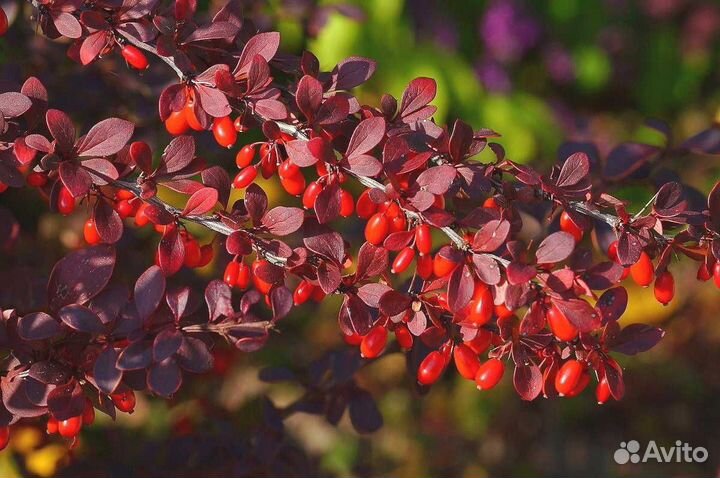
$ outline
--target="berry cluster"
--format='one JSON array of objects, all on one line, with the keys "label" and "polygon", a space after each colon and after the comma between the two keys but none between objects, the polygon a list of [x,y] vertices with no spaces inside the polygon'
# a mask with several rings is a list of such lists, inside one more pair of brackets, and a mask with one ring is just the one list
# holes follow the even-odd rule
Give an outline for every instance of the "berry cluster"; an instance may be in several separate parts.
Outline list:
[{"label": "berry cluster", "polygon": [[[413,79],[399,99],[383,94],[377,107],[361,104],[350,92],[373,75],[374,61],[352,57],[322,72],[317,57],[306,51],[299,57],[278,57],[279,33],[255,33],[252,24],[241,19],[237,2],[230,2],[207,24],[195,23],[195,2],[176,0],[170,10],[155,0],[121,5],[53,1],[38,10],[39,25],[46,36],[73,38],[68,57],[84,65],[108,57],[116,47],[132,69],[147,70],[153,57],[176,73],[178,82],[166,87],[159,97],[159,118],[173,137],[156,160],[150,144],[132,140],[134,124],[119,118],[104,119],[79,137],[68,114],[49,107],[47,90],[37,78],[29,78],[18,92],[1,93],[0,182],[4,189],[31,186],[61,215],[73,214],[80,202],[88,206],[83,235],[89,247],[68,253],[51,271],[43,311],[3,309],[2,345],[12,352],[4,362],[0,427],[21,419],[49,415],[48,430],[71,438],[92,421],[94,407],[112,416],[134,409],[134,391],[145,390],[167,398],[179,391],[185,373],[200,373],[212,369],[212,340],[220,337],[246,353],[262,347],[279,321],[294,307],[332,295],[343,297],[337,320],[344,339],[367,362],[385,354],[391,335],[405,355],[421,389],[438,382],[452,360],[459,374],[485,391],[496,387],[509,367],[515,389],[522,399],[579,395],[595,378],[598,403],[624,395],[623,370],[612,354],[645,352],[659,341],[664,331],[644,324],[618,325],[629,297],[621,283],[629,274],[641,287],[655,283],[655,296],[665,305],[674,298],[674,280],[667,267],[676,253],[700,262],[699,279],[720,281],[720,186],[716,185],[704,204],[691,203],[679,182],[662,183],[646,208],[630,216],[626,204],[609,193],[614,183],[653,166],[647,148],[599,160],[577,149],[545,174],[509,160],[490,129],[474,130],[460,119],[447,128],[433,122],[436,83],[428,78]],[[131,288],[116,277],[120,240],[129,228],[151,226],[160,235],[154,259]],[[206,285],[203,309],[193,290],[178,279],[180,270],[211,266],[219,277]],[[266,193],[256,181],[258,173],[265,179],[277,178],[290,204],[271,207]],[[211,132],[221,149],[212,163],[196,155],[195,136]],[[707,153],[707,142],[697,138],[656,149],[658,157],[680,152]],[[215,232],[220,240],[202,245],[185,227],[192,222]],[[157,193],[164,188],[186,197],[182,210],[165,203]],[[343,223],[364,233],[364,243],[351,243],[338,232]],[[265,137],[224,156],[253,128]],[[369,398],[354,382],[344,381],[342,392]],[[243,190],[243,199],[230,202],[231,189]],[[526,225],[532,223],[543,231],[531,237]],[[1,239],[10,248],[17,235]]]}]

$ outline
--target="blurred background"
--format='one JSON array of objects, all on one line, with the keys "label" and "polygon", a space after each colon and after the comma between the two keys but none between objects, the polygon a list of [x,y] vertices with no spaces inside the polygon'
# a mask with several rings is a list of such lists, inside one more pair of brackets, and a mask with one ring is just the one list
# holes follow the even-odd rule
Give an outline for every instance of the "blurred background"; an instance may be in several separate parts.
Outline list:
[{"label": "blurred background", "polygon": [[[386,423],[379,432],[363,436],[354,431],[346,415],[336,428],[319,416],[299,413],[286,420],[284,437],[269,429],[262,412],[264,395],[281,407],[293,402],[303,391],[293,384],[265,384],[258,379],[258,369],[271,364],[301,370],[327,350],[342,347],[335,317],[339,304],[331,300],[296,310],[260,352],[248,355],[218,347],[214,373],[187,381],[176,398],[169,402],[140,395],[136,412],[113,423],[104,416],[84,432],[79,447],[69,452],[64,442],[44,436],[44,424],[29,424],[14,434],[9,452],[0,453],[0,476],[243,476],[250,473],[246,463],[266,459],[269,448],[278,453],[276,475],[367,476],[675,476],[717,476],[720,462],[720,299],[712,284],[696,282],[694,265],[682,261],[673,267],[678,290],[674,303],[660,307],[649,290],[630,288],[630,306],[622,323],[655,323],[667,329],[666,338],[653,350],[636,358],[619,357],[626,373],[627,394],[622,402],[596,405],[591,388],[573,400],[521,402],[508,379],[493,392],[478,392],[473,384],[450,372],[421,399],[415,393],[401,354],[391,354],[359,372],[358,382],[375,396]],[[471,0],[385,0],[349,1],[273,0],[265,2],[244,1],[247,14],[262,29],[279,29],[284,52],[314,51],[325,70],[351,54],[372,57],[379,63],[375,77],[357,93],[362,102],[377,105],[382,92],[400,96],[406,84],[416,76],[430,76],[438,81],[437,123],[450,122],[459,117],[475,126],[496,129],[511,159],[549,170],[564,141],[595,142],[601,158],[622,141],[663,144],[663,136],[644,124],[649,117],[668,122],[674,138],[684,139],[710,126],[720,113],[720,4],[714,0]],[[5,41],[0,42],[1,80],[16,84],[32,73],[47,84],[53,106],[66,109],[86,129],[97,120],[117,113],[140,124],[139,135],[161,148],[169,139],[157,118],[156,97],[172,76],[156,61],[142,77],[128,71],[116,55],[83,69],[65,59],[66,46],[37,35],[25,4],[2,2],[11,17],[20,13]],[[0,206],[24,213],[19,219],[26,239],[11,256],[0,256],[3,301],[30,307],[41,284],[30,283],[25,268],[57,260],[64,252],[81,244],[83,213],[67,220],[46,213],[46,205],[29,190],[0,195]],[[613,454],[621,442],[633,439],[670,447],[678,440],[708,449],[710,458],[704,464],[615,464]],[[718,161],[710,156],[666,160],[685,182],[706,193],[720,175]],[[150,262],[152,235],[142,231],[124,234],[123,242],[132,278]],[[613,192],[639,205],[654,194],[648,186],[627,182]],[[200,146],[212,163],[231,165],[232,155],[219,152],[207,134]],[[203,285],[222,268],[215,263],[196,275],[185,270],[183,280]],[[200,0],[200,11],[215,12],[222,4]],[[207,241],[204,230],[192,230]],[[360,232],[359,224],[345,232]],[[277,186],[275,201],[283,197]]]}]

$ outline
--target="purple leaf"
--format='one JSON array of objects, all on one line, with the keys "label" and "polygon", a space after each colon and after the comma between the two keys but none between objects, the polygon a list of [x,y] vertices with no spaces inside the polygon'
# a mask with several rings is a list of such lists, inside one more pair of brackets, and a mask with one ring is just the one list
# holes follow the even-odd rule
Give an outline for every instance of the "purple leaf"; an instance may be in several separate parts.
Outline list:
[{"label": "purple leaf", "polygon": [[595,306],[601,315],[602,323],[604,324],[617,321],[625,311],[628,303],[628,295],[627,290],[623,287],[615,287],[604,292],[597,301]]},{"label": "purple leaf", "polygon": [[134,300],[138,314],[143,320],[149,317],[157,308],[165,293],[166,281],[160,267],[154,265],[149,268],[137,279],[134,289]]},{"label": "purple leaf", "polygon": [[536,258],[538,263],[545,264],[552,264],[560,262],[568,258],[575,248],[575,242],[572,235],[563,231],[558,231],[547,236],[541,243],[536,252]]},{"label": "purple leaf", "polygon": [[565,160],[562,167],[556,182],[557,186],[562,187],[569,187],[577,184],[588,177],[590,166],[589,157],[584,152],[578,152],[573,154]]},{"label": "purple leaf", "polygon": [[597,328],[601,323],[601,319],[600,314],[584,300],[580,299],[572,299],[566,300],[553,298],[552,301],[566,318],[581,332],[589,332]]},{"label": "purple leaf", "polygon": [[123,231],[123,222],[119,215],[105,199],[98,199],[95,205],[93,213],[93,217],[97,231],[103,242],[110,244],[116,243],[122,237]]},{"label": "purple leaf", "polygon": [[363,390],[359,390],[353,393],[349,405],[349,415],[354,429],[359,433],[373,433],[382,427],[383,423],[383,418],[372,396],[367,392]]},{"label": "purple leaf", "polygon": [[341,191],[337,183],[333,182],[332,184],[326,186],[317,196],[314,207],[318,220],[322,224],[324,224],[331,221],[339,216],[341,207]]},{"label": "purple leaf", "polygon": [[100,122],[93,126],[87,134],[78,142],[77,149],[78,155],[82,157],[109,156],[114,154],[121,150],[127,143],[131,137],[134,131],[134,126],[131,122],[117,118],[110,118]]},{"label": "purple leaf", "polygon": [[189,304],[191,291],[189,286],[182,287],[166,292],[166,302],[171,311],[177,323],[185,314]]},{"label": "purple leaf", "polygon": [[169,173],[174,173],[181,170],[190,164],[195,154],[195,142],[192,136],[179,136],[172,140],[163,153],[164,172]]},{"label": "purple leaf", "polygon": [[451,310],[456,313],[468,304],[473,295],[475,283],[469,267],[466,264],[461,267],[456,267],[450,277],[447,290],[448,302]]},{"label": "purple leaf", "polygon": [[263,57],[268,63],[274,57],[279,47],[280,41],[280,34],[277,32],[268,32],[264,33],[260,33],[250,38],[244,47],[237,65],[233,73],[236,77],[244,75],[248,73],[252,61],[256,55]]},{"label": "purple leaf", "polygon": [[609,345],[612,350],[618,352],[628,355],[634,355],[638,353],[647,351],[653,347],[664,337],[665,333],[663,329],[644,324],[630,324],[621,330],[620,332]]},{"label": "purple leaf", "polygon": [[186,216],[201,215],[206,213],[213,209],[213,208],[218,201],[218,191],[210,187],[205,187],[192,194],[182,212],[182,216]]},{"label": "purple leaf", "polygon": [[349,90],[367,81],[373,74],[376,68],[376,62],[367,58],[359,57],[349,57],[338,63],[333,72],[335,84],[335,89],[342,90]]},{"label": "purple leaf", "polygon": [[204,342],[196,338],[188,337],[184,337],[183,343],[179,350],[176,358],[180,366],[185,370],[192,373],[202,373],[207,371],[213,366],[213,358]]},{"label": "purple leaf", "polygon": [[162,237],[158,247],[159,257],[159,264],[164,275],[169,276],[174,274],[182,267],[185,255],[185,249],[183,240],[176,226],[166,230]]},{"label": "purple leaf", "polygon": [[231,288],[224,282],[218,279],[209,282],[205,290],[205,300],[207,304],[209,316],[209,321],[212,322],[221,316],[230,317],[234,312],[231,301]]},{"label": "purple leaf", "polygon": [[115,248],[110,245],[99,245],[72,252],[59,261],[52,270],[48,284],[48,301],[52,309],[57,309],[65,305],[75,303],[83,303],[91,299],[104,289],[112,274],[115,263]]},{"label": "purple leaf", "polygon": [[403,94],[400,109],[400,115],[405,123],[412,123],[416,121],[429,118],[434,112],[436,108],[427,106],[429,102],[435,98],[437,87],[435,80],[423,77],[419,77],[411,81]]},{"label": "purple leaf", "polygon": [[117,361],[117,367],[122,371],[138,370],[146,368],[152,363],[152,348],[151,343],[142,339],[129,344],[119,355]]},{"label": "purple leaf", "polygon": [[108,394],[113,393],[122,379],[123,373],[116,365],[119,355],[118,351],[114,347],[107,345],[99,354],[95,362],[93,370],[93,378],[99,390]]},{"label": "purple leaf", "polygon": [[87,194],[92,184],[92,179],[89,173],[78,164],[70,161],[65,161],[60,163],[58,171],[63,184],[75,199],[76,198]]},{"label": "purple leaf", "polygon": [[611,151],[607,158],[603,174],[606,177],[613,180],[619,180],[629,176],[646,164],[660,152],[660,148],[640,143],[624,143],[619,145]]},{"label": "purple leaf", "polygon": [[165,329],[156,336],[153,343],[153,357],[156,362],[160,362],[174,355],[180,348],[183,342],[183,336],[177,329]]},{"label": "purple leaf", "polygon": [[105,326],[97,315],[88,308],[84,306],[76,304],[71,304],[61,308],[58,312],[59,318],[69,327],[77,331],[90,334],[99,334],[105,332]]},{"label": "purple leaf", "polygon": [[290,234],[296,231],[302,226],[304,219],[304,213],[301,208],[279,206],[270,210],[262,217],[261,222],[268,230],[271,234],[282,236]]},{"label": "purple leaf", "polygon": [[56,149],[62,152],[68,152],[73,148],[75,141],[75,128],[70,118],[63,112],[59,110],[51,109],[46,112],[46,120],[47,126],[52,136],[56,141]]},{"label": "purple leaf", "polygon": [[30,341],[37,340],[44,340],[52,338],[60,334],[62,330],[59,322],[49,315],[43,312],[37,312],[28,314],[18,319],[17,332],[22,339]]},{"label": "purple leaf", "polygon": [[15,92],[0,93],[0,113],[6,118],[15,118],[27,112],[32,106],[30,98],[23,94]]},{"label": "purple leaf", "polygon": [[528,365],[516,365],[513,376],[513,383],[516,391],[523,400],[530,401],[535,399],[541,392],[543,383],[542,374],[538,366],[534,364]]},{"label": "purple leaf", "polygon": [[150,390],[159,395],[166,398],[170,398],[179,388],[182,382],[182,372],[174,360],[169,358],[161,362],[156,363],[148,370],[147,379],[147,385]]},{"label": "purple leaf", "polygon": [[355,129],[352,135],[348,146],[346,152],[347,157],[362,155],[370,151],[381,142],[385,134],[385,120],[381,117],[373,117],[361,121]]},{"label": "purple leaf", "polygon": [[231,183],[228,173],[221,166],[212,166],[202,171],[201,176],[203,184],[214,189],[218,192],[218,199],[222,206],[226,206],[228,202],[230,193]]},{"label": "purple leaf", "polygon": [[323,89],[321,83],[316,79],[308,75],[304,75],[298,83],[296,94],[296,103],[298,108],[309,121],[312,121],[315,113],[321,105],[323,97]]}]

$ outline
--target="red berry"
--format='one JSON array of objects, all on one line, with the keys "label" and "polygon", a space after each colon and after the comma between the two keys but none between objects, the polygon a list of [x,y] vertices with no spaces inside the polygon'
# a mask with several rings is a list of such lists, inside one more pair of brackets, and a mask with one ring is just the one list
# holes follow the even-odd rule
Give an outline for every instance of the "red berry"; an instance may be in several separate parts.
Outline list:
[{"label": "red berry", "polygon": [[564,396],[572,392],[578,383],[586,367],[579,361],[574,359],[570,359],[563,364],[558,371],[555,378],[555,388],[560,396]]},{"label": "red berry", "polygon": [[302,201],[304,209],[313,209],[317,198],[323,189],[322,185],[316,181],[311,181],[308,185],[303,194]]},{"label": "red berry", "polygon": [[459,344],[454,347],[453,356],[455,365],[460,375],[469,380],[474,380],[478,369],[480,366],[480,361],[477,354],[467,345],[463,344]]},{"label": "red berry", "polygon": [[276,148],[271,148],[269,144],[266,143],[261,146],[260,150],[261,160],[260,165],[262,173],[263,178],[268,179],[274,175],[278,168],[278,154]]},{"label": "red berry", "polygon": [[476,385],[479,390],[487,390],[491,389],[497,385],[501,379],[504,373],[504,363],[500,360],[496,358],[492,358],[479,366],[475,379]]},{"label": "red berry", "polygon": [[212,261],[214,254],[214,252],[211,244],[206,244],[201,246],[200,250],[201,254],[200,262],[198,263],[197,267],[204,267],[208,265]]},{"label": "red berry", "polygon": [[235,127],[236,131],[240,133],[245,132],[249,129],[247,125],[245,124],[245,120],[244,115],[241,115],[236,118],[233,123],[234,127]]},{"label": "red berry", "polygon": [[134,222],[137,227],[143,227],[149,223],[149,219],[146,214],[145,211],[148,206],[148,203],[142,203],[138,208],[134,218]]},{"label": "red berry", "polygon": [[258,275],[258,271],[268,265],[268,261],[264,259],[260,259],[253,262],[252,267],[252,273],[251,275],[254,287],[262,294],[268,294],[272,288],[273,284],[264,280]]},{"label": "red berry", "polygon": [[558,307],[553,304],[547,311],[546,316],[548,323],[550,329],[557,339],[563,341],[573,341],[578,335],[578,330],[565,316]]},{"label": "red berry", "polygon": [[278,169],[278,173],[281,179],[288,178],[301,174],[300,168],[289,159],[287,159],[281,163]]},{"label": "red berry", "polygon": [[120,217],[123,219],[132,216],[135,211],[135,208],[128,199],[122,199],[115,204],[115,209]]},{"label": "red berry", "polygon": [[382,213],[375,213],[368,221],[365,228],[365,237],[368,242],[376,246],[381,245],[387,236],[389,231],[389,222],[386,216]]},{"label": "red berry", "polygon": [[[608,248],[608,257],[613,261],[621,265],[619,260],[618,253],[618,240],[612,242]],[[630,273],[630,267],[624,267],[624,270],[620,280],[625,280]]]},{"label": "red berry", "polygon": [[434,384],[441,376],[447,364],[445,356],[440,351],[432,351],[421,362],[417,372],[417,379],[419,383],[426,386]]},{"label": "red berry", "polygon": [[225,269],[223,279],[226,284],[231,287],[235,286],[237,282],[240,267],[240,263],[234,261],[230,261],[227,265]]},{"label": "red berry", "polygon": [[[136,197],[134,193],[132,191],[124,189],[118,189],[115,193],[115,199],[118,200],[130,200]],[[140,144],[144,145],[146,143],[137,142],[133,143],[133,147],[136,144]]]},{"label": "red berry", "polygon": [[235,143],[237,139],[237,132],[229,115],[221,118],[215,118],[213,122],[212,129],[215,140],[221,146],[227,148],[231,148]]},{"label": "red berry", "polygon": [[483,206],[485,208],[498,208],[497,200],[493,197],[489,197],[484,201]]},{"label": "red berry", "polygon": [[418,251],[422,254],[430,254],[432,251],[432,238],[431,231],[430,227],[426,224],[420,224],[415,230],[415,245]]},{"label": "red berry", "polygon": [[281,177],[280,181],[282,186],[289,195],[298,196],[304,193],[306,185],[306,181],[302,173],[299,172],[294,175],[287,177]]},{"label": "red berry", "polygon": [[255,149],[253,145],[245,145],[240,149],[236,155],[235,161],[238,168],[242,169],[250,165],[254,159],[255,153]]},{"label": "red berry", "polygon": [[306,280],[302,280],[298,285],[295,290],[293,294],[293,299],[294,305],[298,306],[303,304],[311,298],[315,288],[316,287]]},{"label": "red berry", "polygon": [[196,131],[202,131],[205,129],[200,122],[195,112],[194,106],[192,106],[191,101],[187,103],[184,109],[184,113],[188,126],[192,129]]},{"label": "red berry", "polygon": [[433,272],[436,277],[444,277],[454,271],[458,264],[455,262],[442,256],[442,255],[438,253],[434,255],[433,266]]},{"label": "red berry", "polygon": [[490,345],[492,341],[493,335],[489,330],[481,328],[482,329],[477,329],[476,335],[470,341],[466,341],[465,344],[472,349],[475,354],[479,355],[485,352]]},{"label": "red berry", "polygon": [[603,404],[607,402],[612,397],[609,384],[607,378],[603,376],[599,382],[596,389],[596,398],[598,404]]},{"label": "red berry", "polygon": [[513,311],[507,308],[507,307],[504,303],[502,304],[496,305],[494,308],[495,313],[498,318],[503,319],[507,318],[513,315]]},{"label": "red berry", "polygon": [[359,334],[355,333],[354,333],[350,335],[347,335],[343,334],[343,339],[346,344],[352,346],[356,346],[360,345],[364,337]]},{"label": "red berry", "polygon": [[355,207],[354,199],[351,193],[341,188],[341,201],[340,216],[345,217],[349,217],[353,214]]},{"label": "red berry", "polygon": [[420,277],[424,280],[430,279],[433,273],[433,259],[431,255],[427,255],[419,254],[417,257],[417,272]]},{"label": "red berry", "polygon": [[396,232],[405,231],[407,227],[407,221],[404,214],[395,217],[390,220],[390,232]]},{"label": "red berry", "polygon": [[82,416],[76,416],[68,419],[59,421],[58,426],[58,431],[60,435],[66,438],[72,438],[76,437],[79,433],[82,426]]},{"label": "red berry", "polygon": [[46,430],[47,434],[53,434],[58,433],[58,428],[59,424],[58,420],[51,416],[50,416],[47,421]]},{"label": "red berry", "polygon": [[713,275],[708,267],[706,263],[702,262],[704,263],[701,263],[698,269],[697,276],[697,280],[705,282],[706,281],[707,281],[714,276]]},{"label": "red berry", "polygon": [[387,217],[392,219],[397,217],[401,214],[401,210],[399,204],[395,202],[388,202],[390,203],[386,203],[386,208],[385,206],[384,212]]},{"label": "red berry", "polygon": [[37,188],[45,186],[48,180],[48,178],[46,174],[38,172],[31,172],[26,179],[27,184],[32,187],[37,187]]},{"label": "red berry", "polygon": [[101,242],[101,239],[96,226],[95,222],[92,218],[85,221],[83,232],[85,241],[90,245],[95,245]]},{"label": "red berry", "polygon": [[386,346],[388,334],[387,332],[387,328],[381,325],[375,325],[370,330],[363,338],[360,344],[360,353],[363,358],[371,359],[380,356],[384,350]]},{"label": "red berry", "polygon": [[674,278],[670,272],[666,270],[656,278],[654,288],[654,294],[656,298],[661,304],[666,305],[671,302],[674,296],[675,290]]},{"label": "red berry", "polygon": [[398,344],[402,350],[406,351],[411,349],[413,345],[414,339],[408,328],[404,324],[400,324],[395,328],[394,333]]},{"label": "red berry", "polygon": [[69,215],[74,211],[76,203],[74,198],[68,189],[61,185],[57,200],[57,208],[59,212],[63,215]]},{"label": "red berry", "polygon": [[233,187],[237,189],[242,189],[247,187],[254,181],[257,176],[257,170],[255,166],[248,166],[239,172],[234,179],[233,183]]},{"label": "red berry", "polygon": [[719,289],[720,287],[720,261],[716,262],[713,268],[713,279],[715,284]]},{"label": "red berry", "polygon": [[357,201],[356,208],[357,216],[363,219],[368,219],[376,213],[378,209],[378,205],[371,200],[369,194],[369,190],[364,190],[360,195]]},{"label": "red berry", "polygon": [[312,299],[314,302],[319,303],[323,301],[325,299],[326,295],[323,290],[319,287],[315,287],[313,292]]},{"label": "red berry", "polygon": [[4,10],[0,7],[0,36],[4,36],[6,33],[8,29],[9,22],[6,14]]},{"label": "red berry", "polygon": [[250,267],[246,264],[241,262],[239,266],[237,280],[235,284],[236,287],[242,290],[247,289],[250,283],[251,277],[251,272]]},{"label": "red berry", "polygon": [[654,276],[654,267],[652,261],[649,256],[645,251],[642,251],[640,257],[637,262],[630,267],[630,273],[633,280],[641,287],[647,287],[652,283]]},{"label": "red berry", "polygon": [[136,46],[127,44],[121,47],[121,54],[128,64],[128,65],[137,70],[144,70],[148,68],[149,64],[147,58],[143,52],[138,48]]},{"label": "red berry", "polygon": [[560,217],[560,222],[559,220],[561,230],[572,235],[576,242],[580,242],[583,237],[583,230],[575,223],[567,212],[563,211]]},{"label": "red berry", "polygon": [[588,372],[584,370],[579,379],[577,384],[575,386],[570,392],[565,394],[565,397],[571,398],[576,396],[580,394],[586,388],[590,381],[590,376]]},{"label": "red berry", "polygon": [[127,390],[125,391],[111,394],[111,398],[115,406],[122,412],[129,413],[133,413],[136,403],[136,399],[135,394],[133,390]]},{"label": "red berry", "polygon": [[493,298],[491,290],[484,284],[476,286],[476,290],[471,301],[469,303],[467,307],[467,316],[465,317],[465,321],[470,322],[474,327],[479,327],[487,323],[492,317],[494,309]]},{"label": "red berry", "polygon": [[188,131],[189,127],[184,110],[170,112],[172,113],[168,116],[165,121],[165,125],[166,129],[171,135],[176,136],[182,135]]},{"label": "red berry", "polygon": [[[10,430],[8,426],[2,426],[4,427],[0,427],[0,450],[2,450],[6,448],[9,442],[10,434]],[[4,11],[2,15],[4,16]],[[2,11],[1,7],[0,11]]]},{"label": "red berry", "polygon": [[404,272],[409,266],[415,258],[415,250],[410,247],[404,247],[398,254],[392,264],[391,273],[398,274]]},{"label": "red berry", "polygon": [[200,246],[197,240],[191,237],[187,240],[184,243],[185,248],[184,265],[189,268],[193,268],[197,267],[201,259],[201,255]]}]

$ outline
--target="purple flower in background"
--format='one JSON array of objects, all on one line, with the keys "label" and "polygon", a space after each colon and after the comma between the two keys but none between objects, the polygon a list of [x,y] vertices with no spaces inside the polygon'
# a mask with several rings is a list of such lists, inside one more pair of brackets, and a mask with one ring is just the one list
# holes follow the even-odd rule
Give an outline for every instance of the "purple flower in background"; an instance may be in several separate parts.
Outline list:
[{"label": "purple flower in background", "polygon": [[495,59],[504,63],[517,61],[531,48],[538,42],[541,33],[540,26],[536,20],[525,13],[519,5],[511,0],[495,0],[489,6],[480,22],[479,29],[480,36],[485,46],[487,54]]},{"label": "purple flower in background", "polygon": [[475,69],[478,77],[481,82],[487,90],[498,93],[507,92],[511,89],[512,86],[510,78],[503,65],[491,59],[486,59],[478,62]]},{"label": "purple flower in background", "polygon": [[555,82],[563,84],[573,81],[575,74],[573,61],[568,51],[560,45],[556,44],[552,44],[546,48],[543,54],[544,63],[548,74]]},{"label": "purple flower in background", "polygon": [[455,21],[451,18],[441,13],[442,3],[435,0],[408,0],[408,11],[412,18],[416,34],[422,33],[422,38],[430,40],[437,45],[451,51],[457,50],[459,41],[458,28]]}]

